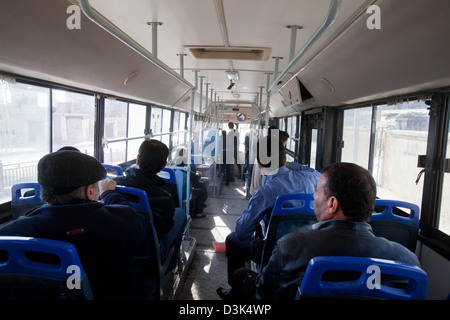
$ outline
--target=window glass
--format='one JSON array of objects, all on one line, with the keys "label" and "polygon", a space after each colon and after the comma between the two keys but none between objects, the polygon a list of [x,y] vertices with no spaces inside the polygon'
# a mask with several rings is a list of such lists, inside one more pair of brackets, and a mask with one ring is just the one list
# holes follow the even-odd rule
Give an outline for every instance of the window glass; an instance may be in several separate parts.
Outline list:
[{"label": "window glass", "polygon": [[179,128],[180,124],[179,121],[180,112],[176,111],[177,112],[174,112],[173,124],[173,128],[172,143],[173,147],[174,147],[178,146],[179,142]]},{"label": "window glass", "polygon": [[87,95],[61,90],[52,90],[52,100],[53,106],[52,115],[52,120],[53,150],[55,151],[64,146],[72,146],[78,148],[81,152],[94,156],[94,137],[95,115],[95,97],[92,95]]},{"label": "window glass", "polygon": [[[156,135],[161,133],[162,119],[162,110],[161,108],[153,107],[151,109],[151,122],[150,126],[153,135]],[[156,136],[152,138],[160,140],[160,136]]]},{"label": "window glass", "polygon": [[0,80],[0,204],[11,200],[11,186],[18,183],[37,181],[37,161],[50,151],[50,89],[31,85],[16,83],[11,83]]},{"label": "window glass", "polygon": [[[164,133],[168,133],[170,132],[171,112],[170,110],[164,109],[163,110],[163,119],[162,124],[163,122],[162,129],[163,127],[162,132]],[[161,137],[161,140],[168,148],[170,145],[171,134],[166,134]]]},{"label": "window glass", "polygon": [[[442,195],[438,228],[443,232],[450,235],[450,177],[450,173],[444,173],[444,176],[442,188]],[[447,159],[450,159],[450,125],[449,127],[449,131],[447,135],[446,156]]]},{"label": "window glass", "polygon": [[377,106],[376,111],[375,137],[373,165],[373,175],[377,185],[377,196],[386,199],[395,199],[410,202],[420,206],[422,197],[423,185],[423,178],[415,183],[422,168],[417,168],[418,155],[426,155],[428,133],[429,115],[425,102],[413,101],[412,102],[390,105]]},{"label": "window glass", "polygon": [[124,139],[127,135],[127,109],[128,103],[125,102],[106,99],[105,104],[104,137],[108,142],[104,149],[104,162],[108,164],[118,164],[126,162],[126,141],[110,142],[112,140]]},{"label": "window glass", "polygon": [[342,154],[341,158],[342,162],[348,162],[355,163],[367,169],[368,169],[369,156],[371,132],[372,114],[372,110],[371,106],[366,108],[346,110],[344,112],[344,122],[343,135],[344,147],[342,150]]},{"label": "window glass", "polygon": [[129,105],[128,118],[128,138],[139,137],[143,137],[139,139],[127,140],[127,161],[135,159],[138,153],[139,148],[141,144],[144,140],[145,131],[146,107],[145,105],[134,104],[130,103]]},{"label": "window glass", "polygon": [[310,167],[315,169],[316,164],[317,152],[317,143],[318,133],[318,129],[312,129],[311,140],[310,162]]}]

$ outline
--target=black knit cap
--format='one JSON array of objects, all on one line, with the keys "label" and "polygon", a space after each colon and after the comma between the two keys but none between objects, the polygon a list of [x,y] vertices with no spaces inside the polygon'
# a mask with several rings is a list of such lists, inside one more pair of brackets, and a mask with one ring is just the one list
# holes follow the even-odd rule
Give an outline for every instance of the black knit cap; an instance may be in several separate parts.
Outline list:
[{"label": "black knit cap", "polygon": [[91,156],[82,153],[78,151],[70,150],[61,150],[44,156],[38,163],[38,182],[44,189],[57,195],[61,195],[69,193],[82,186],[87,186],[96,182],[104,178],[107,174],[106,170],[101,163]]}]

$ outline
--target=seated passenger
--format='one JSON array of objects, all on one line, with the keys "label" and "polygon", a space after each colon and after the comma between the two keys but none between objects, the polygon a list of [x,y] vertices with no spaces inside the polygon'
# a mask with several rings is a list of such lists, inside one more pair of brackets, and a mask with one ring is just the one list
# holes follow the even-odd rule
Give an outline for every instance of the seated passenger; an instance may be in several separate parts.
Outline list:
[{"label": "seated passenger", "polygon": [[[320,176],[319,172],[306,166],[298,164],[298,170],[289,170],[285,165],[285,161],[286,155],[281,141],[275,136],[269,136],[259,140],[257,144],[257,162],[263,173],[273,177],[269,180],[254,193],[249,201],[248,205],[236,222],[235,231],[228,235],[226,239],[226,253],[228,261],[228,276],[229,282],[234,271],[244,266],[246,261],[252,260],[260,264],[264,240],[253,235],[259,226],[262,219],[271,214],[277,196],[281,194],[292,193],[314,193],[315,186]],[[269,163],[263,160],[265,155],[269,155]],[[273,140],[274,147],[271,146]]]},{"label": "seated passenger", "polygon": [[[94,158],[78,151],[62,150],[44,156],[38,163],[38,181],[41,186],[41,198],[49,204],[33,210],[28,215],[6,225],[0,229],[0,236],[21,236],[51,239],[70,242],[76,247],[83,267],[88,276],[95,299],[146,299],[143,275],[135,260],[139,246],[145,239],[146,230],[144,218],[134,210],[122,196],[114,191],[116,184],[113,180],[99,180],[106,176],[106,169]],[[98,202],[100,196],[104,203]]]},{"label": "seated passenger", "polygon": [[175,208],[175,201],[172,195],[165,189],[165,181],[156,174],[166,166],[169,150],[165,144],[157,140],[149,140],[143,142],[139,149],[135,166],[128,168],[125,172],[125,176],[114,178],[118,185],[133,187],[141,189],[146,191],[151,209],[153,213],[155,228],[160,241],[162,262],[166,260],[172,244],[176,250],[170,267],[174,267],[177,260],[182,238],[186,224],[186,214],[181,208]]},{"label": "seated passenger", "polygon": [[368,257],[392,260],[420,266],[417,256],[402,245],[374,235],[368,222],[375,207],[376,191],[376,184],[369,171],[351,163],[337,163],[324,169],[317,185],[314,197],[314,209],[318,222],[311,231],[290,233],[279,240],[267,265],[259,276],[255,273],[248,269],[242,268],[234,273],[231,291],[221,290],[222,298],[241,298],[244,291],[246,297],[251,297],[259,299],[293,299],[300,284],[309,261],[313,258],[319,256],[345,256]]},{"label": "seated passenger", "polygon": [[[264,175],[261,171],[260,167],[257,164],[257,159],[255,159],[256,165],[253,165],[252,169],[252,173],[250,177],[250,187],[249,191],[251,195],[256,192],[257,189],[262,185],[263,181],[263,175]],[[269,133],[268,131],[269,136],[273,134],[276,135],[278,134],[279,138],[283,145],[283,147],[286,147],[288,138],[289,138],[289,134],[287,132],[279,130],[276,126],[270,126],[269,129]],[[290,167],[290,163],[285,162],[285,164],[288,168],[292,169]],[[265,179],[269,178],[270,180],[270,176]],[[295,163],[292,164],[295,166]]]}]

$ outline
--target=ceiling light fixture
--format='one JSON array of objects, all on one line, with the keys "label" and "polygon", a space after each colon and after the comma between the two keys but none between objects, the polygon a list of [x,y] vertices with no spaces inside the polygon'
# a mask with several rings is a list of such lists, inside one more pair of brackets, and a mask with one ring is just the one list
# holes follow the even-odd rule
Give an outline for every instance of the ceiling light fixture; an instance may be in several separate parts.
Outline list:
[{"label": "ceiling light fixture", "polygon": [[236,71],[226,71],[227,76],[229,80],[235,81],[239,79],[239,73]]}]

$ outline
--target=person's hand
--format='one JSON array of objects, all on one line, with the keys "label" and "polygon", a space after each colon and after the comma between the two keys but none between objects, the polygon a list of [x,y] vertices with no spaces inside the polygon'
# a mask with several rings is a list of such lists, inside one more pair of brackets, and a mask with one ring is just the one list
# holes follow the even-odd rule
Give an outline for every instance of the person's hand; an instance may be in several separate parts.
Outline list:
[{"label": "person's hand", "polygon": [[116,181],[108,178],[106,179],[101,180],[98,182],[99,188],[99,194],[102,195],[105,191],[114,190],[115,190],[116,185]]}]

